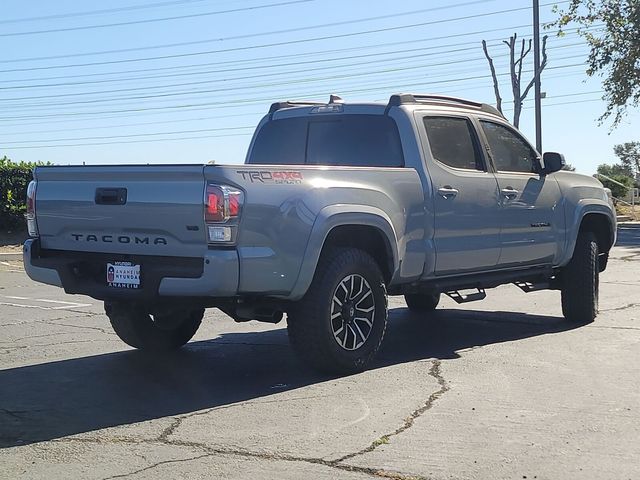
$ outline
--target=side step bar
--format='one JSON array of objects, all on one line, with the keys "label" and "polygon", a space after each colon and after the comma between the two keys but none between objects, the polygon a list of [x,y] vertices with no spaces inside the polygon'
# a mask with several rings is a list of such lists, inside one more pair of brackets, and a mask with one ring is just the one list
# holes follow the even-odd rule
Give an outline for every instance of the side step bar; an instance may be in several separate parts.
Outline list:
[{"label": "side step bar", "polygon": [[[460,291],[455,290],[443,292],[457,303],[460,304],[476,301],[484,300],[487,296],[484,288],[475,288],[476,292],[465,294],[460,293]],[[551,288],[551,284],[548,282],[535,282],[518,281],[512,283],[526,293],[543,290],[547,290]]]},{"label": "side step bar", "polygon": [[457,303],[460,304],[483,300],[486,296],[485,290],[482,288],[477,288],[475,293],[463,294],[462,295],[458,290],[446,292],[444,293]]}]

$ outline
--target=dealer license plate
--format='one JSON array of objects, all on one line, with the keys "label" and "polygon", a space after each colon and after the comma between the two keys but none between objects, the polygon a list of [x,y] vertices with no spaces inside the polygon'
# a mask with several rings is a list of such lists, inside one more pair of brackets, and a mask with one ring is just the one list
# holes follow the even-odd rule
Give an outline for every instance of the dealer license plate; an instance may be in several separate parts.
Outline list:
[{"label": "dealer license plate", "polygon": [[130,262],[114,262],[112,263],[107,263],[106,270],[106,282],[109,287],[128,289],[136,289],[140,288],[140,265],[135,265]]}]

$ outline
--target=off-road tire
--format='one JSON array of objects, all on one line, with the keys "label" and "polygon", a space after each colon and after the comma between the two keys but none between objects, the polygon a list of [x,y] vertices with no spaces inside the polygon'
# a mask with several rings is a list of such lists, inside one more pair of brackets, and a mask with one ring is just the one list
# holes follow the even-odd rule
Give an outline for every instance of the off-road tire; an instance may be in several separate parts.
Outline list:
[{"label": "off-road tire", "polygon": [[598,312],[599,269],[598,256],[598,246],[595,235],[591,232],[579,232],[572,258],[561,273],[561,287],[562,309],[565,319],[573,323],[585,324],[590,323],[594,320]]},{"label": "off-road tire", "polygon": [[[341,248],[323,252],[319,261],[313,281],[305,297],[290,308],[287,314],[287,326],[290,343],[299,357],[314,369],[331,374],[350,374],[362,371],[370,364],[378,351],[385,333],[387,322],[387,298],[385,282],[378,264],[368,253],[354,248]],[[337,308],[335,298],[341,283],[352,276],[356,277],[362,287],[371,291],[373,309],[370,320],[372,324],[363,345],[349,351],[339,344],[334,322],[343,322],[342,317],[332,321],[332,312]],[[345,298],[357,306],[357,295],[352,298],[347,291]],[[346,328],[343,343],[347,343]],[[359,279],[366,279],[366,284]],[[351,331],[356,336],[354,327]],[[356,344],[355,338],[352,347]],[[363,337],[361,333],[360,342]]]},{"label": "off-road tire", "polygon": [[436,309],[436,308],[439,303],[441,295],[440,293],[429,294],[405,294],[404,296],[407,306],[411,312],[420,313],[430,312]]},{"label": "off-road tire", "polygon": [[105,302],[105,311],[110,320],[113,329],[120,339],[130,346],[144,351],[158,352],[176,350],[188,342],[198,330],[204,315],[204,309],[196,309],[181,313],[179,318],[173,318],[170,326],[163,325],[159,322],[155,322],[150,314],[138,306],[116,302]]}]

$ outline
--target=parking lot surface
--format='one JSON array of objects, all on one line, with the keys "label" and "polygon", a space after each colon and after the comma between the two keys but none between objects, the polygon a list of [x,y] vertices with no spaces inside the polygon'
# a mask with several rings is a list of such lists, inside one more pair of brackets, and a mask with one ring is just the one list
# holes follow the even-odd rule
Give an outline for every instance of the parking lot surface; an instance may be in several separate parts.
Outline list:
[{"label": "parking lot surface", "polygon": [[637,479],[640,472],[640,225],[622,225],[607,271],[601,275],[600,315],[592,325],[568,325],[561,316],[560,292],[544,291],[525,294],[512,284],[488,291],[486,301],[459,306],[446,297],[429,319],[410,314],[400,296],[390,299],[390,325],[376,364],[366,373],[336,379],[311,372],[298,362],[289,346],[284,324],[236,323],[217,310],[209,310],[197,335],[181,352],[154,357],[129,349],[113,333],[99,301],[65,294],[60,289],[36,284],[25,275],[19,262],[0,262],[0,479],[216,478],[349,479],[381,478],[406,479]]}]

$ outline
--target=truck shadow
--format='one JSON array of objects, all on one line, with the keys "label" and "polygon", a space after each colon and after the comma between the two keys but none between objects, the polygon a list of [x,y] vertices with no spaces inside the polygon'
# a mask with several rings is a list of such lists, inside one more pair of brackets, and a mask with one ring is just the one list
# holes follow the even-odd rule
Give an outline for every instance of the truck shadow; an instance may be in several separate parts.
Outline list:
[{"label": "truck shadow", "polygon": [[[136,351],[125,351],[9,369],[0,370],[0,447],[9,447],[45,441],[116,426],[173,416],[254,399],[327,381],[329,377],[311,372],[298,362],[289,347],[285,328],[270,331],[227,334],[213,340],[192,342],[180,352],[162,356],[149,356]],[[372,368],[376,369],[423,359],[456,359],[460,350],[565,331],[572,327],[559,318],[535,315],[465,310],[439,310],[428,319],[416,317],[403,308],[391,310],[388,332],[377,362]]]}]

